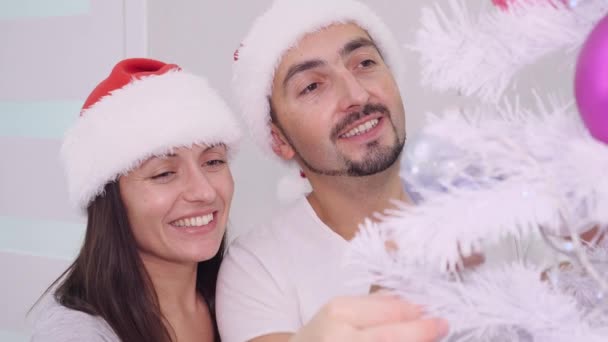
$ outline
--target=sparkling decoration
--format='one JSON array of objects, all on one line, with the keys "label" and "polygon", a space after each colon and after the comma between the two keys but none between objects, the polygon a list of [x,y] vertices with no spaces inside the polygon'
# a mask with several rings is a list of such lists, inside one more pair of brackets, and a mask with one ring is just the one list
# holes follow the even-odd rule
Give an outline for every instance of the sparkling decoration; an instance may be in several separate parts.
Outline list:
[{"label": "sparkling decoration", "polygon": [[444,140],[439,137],[432,135],[423,133],[412,139],[408,139],[405,150],[404,159],[403,178],[411,181],[418,185],[430,190],[443,191],[445,187],[442,187],[441,182],[445,175],[451,174],[456,170],[458,163],[464,155],[464,151],[455,146],[449,144]]}]

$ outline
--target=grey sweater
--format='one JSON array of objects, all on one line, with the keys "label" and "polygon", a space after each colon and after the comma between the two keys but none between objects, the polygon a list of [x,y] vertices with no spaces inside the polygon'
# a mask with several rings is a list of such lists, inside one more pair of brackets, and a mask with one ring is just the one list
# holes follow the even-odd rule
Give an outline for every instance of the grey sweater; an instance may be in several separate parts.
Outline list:
[{"label": "grey sweater", "polygon": [[54,300],[48,300],[42,308],[34,324],[31,342],[72,342],[79,341],[102,342],[120,342],[120,340],[106,322],[101,318],[89,315],[83,312],[67,308],[59,304]]}]

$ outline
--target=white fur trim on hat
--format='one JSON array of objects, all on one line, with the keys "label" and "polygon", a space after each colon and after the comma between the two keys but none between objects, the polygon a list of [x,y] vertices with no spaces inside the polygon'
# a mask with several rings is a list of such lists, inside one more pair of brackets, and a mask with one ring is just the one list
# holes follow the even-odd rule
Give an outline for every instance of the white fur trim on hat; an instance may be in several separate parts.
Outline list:
[{"label": "white fur trim on hat", "polygon": [[83,211],[95,197],[101,194],[106,184],[129,172],[151,156],[166,154],[176,147],[189,147],[195,144],[226,144],[231,154],[236,147],[241,133],[235,117],[227,105],[203,78],[180,71],[174,70],[161,75],[148,76],[134,81],[106,96],[84,111],[73,127],[66,134],[61,151],[67,175],[70,198],[74,205]]},{"label": "white fur trim on hat", "polygon": [[302,177],[292,166],[288,173],[280,178],[276,188],[277,193],[277,197],[281,203],[291,203],[312,192],[312,188],[310,183],[307,178]]},{"label": "white fur trim on hat", "polygon": [[394,36],[381,19],[362,3],[352,0],[310,0],[306,1],[290,0],[276,0],[268,11],[257,18],[238,51],[238,58],[233,67],[233,88],[240,111],[254,140],[266,155],[274,156],[271,145],[269,106],[268,99],[271,94],[274,74],[285,52],[295,45],[305,35],[319,30],[332,24],[353,22],[365,29],[379,48],[387,64],[391,69],[398,84],[401,84],[404,64],[400,47]]}]

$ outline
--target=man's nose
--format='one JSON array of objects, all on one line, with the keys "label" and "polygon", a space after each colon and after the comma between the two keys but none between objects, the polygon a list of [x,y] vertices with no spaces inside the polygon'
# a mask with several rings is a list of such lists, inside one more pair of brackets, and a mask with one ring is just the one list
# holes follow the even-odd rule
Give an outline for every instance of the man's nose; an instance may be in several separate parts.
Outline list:
[{"label": "man's nose", "polygon": [[339,107],[341,111],[351,111],[354,107],[361,108],[367,104],[370,96],[368,91],[356,76],[352,72],[345,70],[339,74],[338,88],[340,92],[339,97]]}]

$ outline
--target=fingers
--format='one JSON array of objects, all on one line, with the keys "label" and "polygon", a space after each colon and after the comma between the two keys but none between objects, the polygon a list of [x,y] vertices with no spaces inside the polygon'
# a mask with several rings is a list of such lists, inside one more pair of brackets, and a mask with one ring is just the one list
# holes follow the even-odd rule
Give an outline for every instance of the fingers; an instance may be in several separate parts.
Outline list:
[{"label": "fingers", "polygon": [[462,262],[465,269],[469,268],[473,268],[482,264],[485,262],[485,255],[483,254],[475,253],[466,257],[462,257]]},{"label": "fingers", "polygon": [[384,324],[388,324],[402,322],[420,318],[423,312],[420,306],[409,303],[401,299],[397,295],[379,294],[361,296],[343,297],[336,298],[328,303],[322,310],[323,318],[331,321],[342,322],[347,325],[357,328],[366,328]]},{"label": "fingers", "polygon": [[376,285],[372,284],[370,287],[369,293],[372,294],[376,293],[383,290],[384,288],[378,285]]},{"label": "fingers", "polygon": [[476,252],[474,252],[466,256],[463,255],[460,244],[458,242],[457,246],[458,252],[460,256],[460,260],[459,264],[453,266],[447,265],[445,270],[458,273],[464,270],[470,270],[475,268],[485,263],[485,254]]},{"label": "fingers", "polygon": [[421,319],[408,322],[404,322],[381,326],[373,327],[360,332],[360,337],[357,341],[365,342],[380,341],[394,341],[399,342],[403,341],[414,342],[431,342],[440,340],[448,334],[449,328],[447,322],[441,319]]},{"label": "fingers", "polygon": [[[605,235],[606,235],[606,231],[602,230],[599,226],[595,225],[591,229],[584,232],[580,234],[580,236],[581,240],[593,246],[597,245],[597,243],[601,242]],[[569,236],[565,239],[568,240],[572,240]]]},{"label": "fingers", "polygon": [[395,241],[391,240],[387,240],[386,242],[385,240],[385,246],[386,250],[390,252],[395,252],[399,250],[398,246]]},{"label": "fingers", "polygon": [[550,273],[554,271],[556,267],[560,271],[565,271],[573,268],[573,264],[567,261],[565,261],[560,263],[557,266],[550,267],[544,270],[541,274],[541,281],[547,281],[549,278]]},{"label": "fingers", "polygon": [[420,307],[402,300],[398,296],[382,293],[377,294],[336,298],[327,304],[313,319],[294,335],[290,341],[336,341],[369,342],[373,341],[398,342],[406,341],[413,342],[432,342],[440,339],[448,334],[448,326],[445,320],[433,318],[421,318],[423,313]]}]

